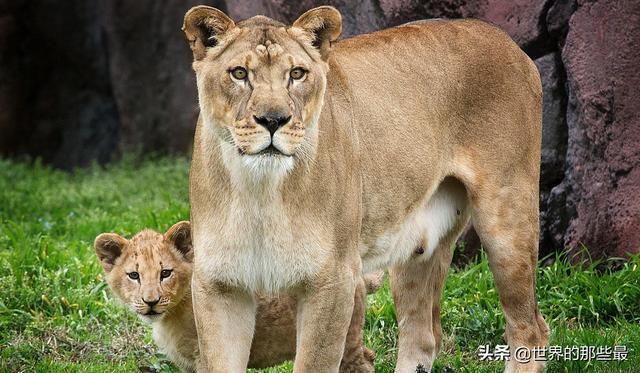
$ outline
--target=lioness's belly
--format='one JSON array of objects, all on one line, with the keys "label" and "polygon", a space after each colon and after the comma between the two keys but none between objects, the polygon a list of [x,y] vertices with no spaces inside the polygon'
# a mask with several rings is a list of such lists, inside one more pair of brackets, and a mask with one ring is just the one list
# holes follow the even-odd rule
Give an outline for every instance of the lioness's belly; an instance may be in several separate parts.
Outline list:
[{"label": "lioness's belly", "polygon": [[[247,208],[243,206],[232,206],[227,220],[213,225],[211,230],[194,230],[194,240],[197,247],[195,264],[201,273],[206,273],[212,281],[219,281],[255,291],[276,293],[299,284],[317,275],[323,268],[330,254],[332,242],[330,231],[318,221],[308,221],[299,215],[294,222],[278,205],[265,209]],[[467,214],[463,212],[467,207],[466,191],[459,184],[443,183],[410,213],[400,217],[396,223],[385,227],[377,237],[362,237],[359,248],[365,274],[373,271],[406,261],[413,257],[419,260],[427,260],[442,241]],[[416,256],[417,248],[422,248],[424,252]],[[368,245],[364,242],[374,242]]]},{"label": "lioness's belly", "polygon": [[367,240],[374,245],[366,245],[365,240],[361,240],[360,251],[363,263],[363,271],[369,272],[387,267],[391,265],[404,262],[412,258],[419,260],[428,260],[440,243],[458,223],[460,219],[467,219],[463,211],[466,207],[466,195],[463,189],[453,187],[449,184],[443,184],[428,198],[409,214],[402,218],[399,222],[384,230],[377,237]]}]

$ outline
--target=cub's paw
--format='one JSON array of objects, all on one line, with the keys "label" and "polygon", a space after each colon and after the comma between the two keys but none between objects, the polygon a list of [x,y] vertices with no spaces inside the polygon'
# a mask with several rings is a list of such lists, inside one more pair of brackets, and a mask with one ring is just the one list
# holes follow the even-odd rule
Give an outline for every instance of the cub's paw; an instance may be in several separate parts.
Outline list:
[{"label": "cub's paw", "polygon": [[374,368],[375,352],[365,347],[364,346],[359,354],[355,354],[349,357],[345,356],[341,364],[339,372],[342,373],[373,373],[375,372]]}]

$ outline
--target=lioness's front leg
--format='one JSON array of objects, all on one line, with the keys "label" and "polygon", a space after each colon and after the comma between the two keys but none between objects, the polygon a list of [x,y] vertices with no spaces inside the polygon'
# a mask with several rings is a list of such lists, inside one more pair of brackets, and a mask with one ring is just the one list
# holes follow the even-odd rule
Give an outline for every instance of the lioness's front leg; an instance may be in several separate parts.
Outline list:
[{"label": "lioness's front leg", "polygon": [[364,278],[358,275],[356,282],[354,305],[350,324],[346,339],[345,348],[340,368],[340,373],[374,373],[374,365],[375,353],[364,346],[363,341],[363,329],[364,325],[367,299],[367,291]]},{"label": "lioness's front leg", "polygon": [[245,372],[248,364],[255,320],[255,305],[252,295],[242,290],[217,283],[212,283],[205,277],[200,274],[195,270],[192,278],[193,306],[197,329],[200,355],[197,372],[218,373]]},{"label": "lioness's front leg", "polygon": [[332,270],[321,274],[319,279],[306,288],[298,303],[297,330],[297,351],[294,366],[294,372],[299,373],[307,372],[312,373],[338,372],[345,344],[346,337],[353,310],[356,281],[352,269],[336,265]]}]

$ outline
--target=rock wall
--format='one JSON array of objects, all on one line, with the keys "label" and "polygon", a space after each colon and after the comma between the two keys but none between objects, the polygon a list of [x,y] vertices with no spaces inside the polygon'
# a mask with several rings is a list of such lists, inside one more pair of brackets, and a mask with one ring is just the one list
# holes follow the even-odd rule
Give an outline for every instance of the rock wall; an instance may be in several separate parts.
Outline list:
[{"label": "rock wall", "polygon": [[562,59],[567,72],[568,94],[567,119],[569,140],[568,145],[565,179],[560,187],[565,189],[567,214],[569,223],[565,235],[565,245],[572,246],[584,244],[591,250],[600,249],[602,254],[622,256],[626,251],[637,251],[640,246],[640,51],[640,2],[631,0],[610,0],[583,3],[572,15],[569,24],[569,30],[562,52]]},{"label": "rock wall", "polygon": [[0,62],[0,127],[2,135],[1,146],[4,154],[26,153],[39,156],[58,167],[86,164],[92,160],[107,162],[113,149],[118,149],[119,114],[112,92],[112,82],[109,78],[109,62],[105,42],[105,36],[96,20],[100,18],[101,9],[88,2],[79,0],[68,0],[62,12],[59,2],[51,0],[28,1],[0,0]]},{"label": "rock wall", "polygon": [[[64,2],[53,0],[0,0],[0,152],[5,155],[26,154],[42,158],[46,162],[63,169],[85,166],[94,161],[105,163],[119,156],[122,150],[148,152],[185,152],[189,149],[197,116],[197,101],[194,78],[191,69],[191,53],[180,30],[185,12],[191,7],[202,2],[194,0],[68,0]],[[208,1],[212,5],[226,10],[224,1]]]},{"label": "rock wall", "polygon": [[[308,8],[328,3],[343,12],[345,37],[424,18],[480,18],[502,27],[529,54],[540,70],[544,93],[544,117],[541,184],[541,255],[567,247],[588,247],[593,257],[617,256],[640,249],[640,121],[639,116],[640,52],[636,45],[640,39],[640,2],[631,0],[453,0],[431,1],[403,0],[303,0],[295,2],[282,0],[229,1],[220,0],[204,2],[226,11],[237,20],[260,13],[289,23]],[[0,153],[7,155],[27,154],[40,157],[58,167],[69,169],[93,161],[108,162],[123,150],[164,153],[189,151],[197,110],[195,83],[190,68],[191,57],[180,30],[183,13],[191,6],[204,1],[182,0],[69,0],[62,5],[54,0],[0,0]],[[478,242],[470,231],[469,242]]]}]

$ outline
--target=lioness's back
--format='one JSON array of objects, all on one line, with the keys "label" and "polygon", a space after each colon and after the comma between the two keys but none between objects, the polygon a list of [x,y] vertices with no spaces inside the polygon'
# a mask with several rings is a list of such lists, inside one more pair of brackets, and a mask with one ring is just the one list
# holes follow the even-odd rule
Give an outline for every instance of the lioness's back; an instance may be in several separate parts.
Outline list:
[{"label": "lioness's back", "polygon": [[[514,99],[513,93],[540,96],[541,92],[539,77],[535,65],[508,35],[496,27],[478,20],[438,20],[419,21],[343,40],[337,43],[334,56],[347,78],[355,94],[365,94],[359,90],[383,89],[388,92],[385,98],[399,97],[397,104],[402,105],[406,96],[425,93],[442,101],[435,103],[440,111],[449,106],[456,106],[456,110],[472,108],[483,102],[479,99],[486,98],[489,102],[496,98],[486,94],[493,87],[493,93]],[[473,102],[459,102],[465,98],[477,99]],[[447,96],[441,98],[434,94],[435,90]]]},{"label": "lioness's back", "polygon": [[408,135],[423,145],[440,148],[445,154],[449,145],[464,146],[470,138],[474,147],[493,147],[501,145],[500,140],[523,141],[523,147],[535,147],[540,135],[541,88],[539,75],[534,64],[509,36],[501,30],[485,22],[474,20],[427,20],[407,24],[343,40],[337,43],[334,56],[336,63],[332,68],[334,74],[343,76],[352,96],[355,121],[365,145],[388,147],[393,137]]}]

